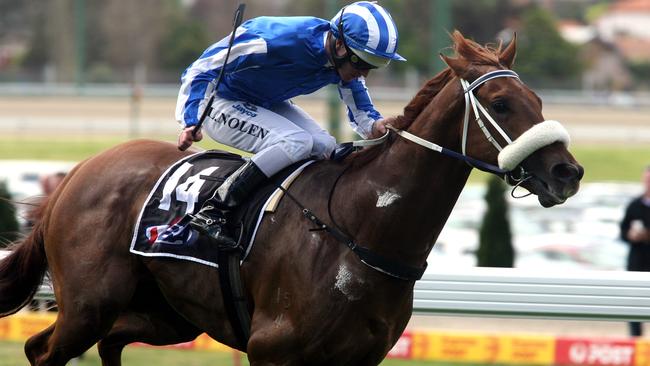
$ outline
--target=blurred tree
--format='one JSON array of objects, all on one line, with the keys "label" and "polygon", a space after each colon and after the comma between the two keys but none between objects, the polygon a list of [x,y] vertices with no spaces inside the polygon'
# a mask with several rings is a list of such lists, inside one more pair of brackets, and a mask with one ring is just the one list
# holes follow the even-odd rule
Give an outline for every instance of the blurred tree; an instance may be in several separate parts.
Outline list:
[{"label": "blurred tree", "polygon": [[203,24],[192,20],[180,13],[176,13],[172,18],[169,23],[168,29],[162,38],[159,51],[161,66],[166,69],[178,71],[179,77],[183,70],[199,57],[206,48],[217,40],[209,36]]},{"label": "blurred tree", "polygon": [[26,53],[22,60],[22,64],[29,69],[39,69],[46,65],[49,59],[50,49],[47,39],[47,32],[45,18],[45,14],[47,13],[45,5],[38,7],[30,7],[25,19],[27,24],[30,24],[31,30],[32,30],[28,41],[28,48]]},{"label": "blurred tree", "polygon": [[46,13],[40,15],[44,16],[45,22],[45,39],[48,46],[48,58],[51,64],[56,66],[57,81],[73,81],[76,63],[75,60],[75,48],[73,12],[73,0],[52,0],[43,5],[46,9]]},{"label": "blurred tree", "polygon": [[[234,12],[241,1],[230,0],[226,1],[204,0],[194,0],[188,9],[190,19],[199,23],[209,32],[211,43],[216,41],[226,36],[231,32]],[[316,15],[308,12],[303,14],[296,13],[292,10],[302,8],[303,4],[313,2],[323,4],[324,0],[308,0],[291,2],[287,1],[246,0],[246,8],[243,20],[245,21],[254,17],[265,15],[270,16],[309,15]],[[207,43],[204,48],[207,48]]]},{"label": "blurred tree", "polygon": [[0,182],[0,248],[3,248],[18,238],[19,232],[19,226],[16,215],[16,210],[13,204],[10,202],[11,196],[4,181]]},{"label": "blurred tree", "polygon": [[[191,0],[51,0],[43,3],[37,0],[3,0],[0,4],[0,11],[7,9],[6,14],[0,15],[0,31],[4,24],[14,24],[18,13],[30,15],[25,23],[31,45],[23,64],[37,69],[47,65],[55,66],[57,81],[70,81],[74,75],[75,63],[74,5],[77,1],[86,3],[85,62],[90,76],[107,81],[129,81],[134,69],[154,71],[160,67],[170,70],[181,70],[204,49],[230,32],[232,15],[238,1]],[[394,63],[385,75],[397,80],[404,80],[402,72],[415,68],[423,75],[430,78],[431,60],[443,50],[434,49],[432,37],[442,36],[449,40],[446,33],[458,28],[466,36],[480,43],[496,42],[499,32],[521,13],[522,9],[534,6],[535,2],[504,0],[451,0],[451,29],[435,29],[432,21],[434,0],[424,2],[416,0],[382,0],[381,4],[389,10],[398,25],[400,35],[399,52],[409,60],[405,63]],[[535,14],[527,19],[529,26],[520,32],[521,47],[519,60],[526,76],[544,81],[552,79],[566,80],[568,75],[579,75],[573,68],[577,58],[564,50],[566,48],[553,27],[551,16]],[[305,0],[301,2],[257,0],[248,0],[245,20],[259,15],[309,15],[329,19],[333,16],[331,8],[338,9],[352,2],[345,0]],[[563,64],[560,53],[572,62]],[[552,63],[556,70],[542,62]],[[527,47],[525,38],[531,38]],[[535,54],[530,58],[526,52]]]},{"label": "blurred tree", "polygon": [[[238,2],[216,2],[212,0],[196,0],[187,7],[183,7],[179,2],[172,3],[170,8],[174,10],[170,12],[167,22],[168,26],[159,44],[160,63],[163,68],[176,71],[180,74],[190,63],[197,59],[204,50],[212,44],[225,37],[231,32],[234,12]],[[284,7],[273,2],[258,0],[248,0],[244,20],[263,15],[287,15],[284,11]]]},{"label": "blurred tree", "polygon": [[650,89],[650,62],[628,62],[628,67],[633,77],[634,82],[641,88]]},{"label": "blurred tree", "polygon": [[126,0],[113,0],[104,2],[103,6],[102,17],[99,24],[102,31],[108,41],[103,46],[106,52],[105,57],[108,63],[124,73],[130,73],[137,67],[151,68],[158,63],[159,55],[159,45],[167,26],[170,11],[178,10],[177,1],[143,0],[136,1]]},{"label": "blurred tree", "polygon": [[512,238],[508,214],[508,206],[505,195],[506,189],[504,182],[498,176],[491,176],[487,184],[487,191],[485,196],[487,207],[479,232],[479,247],[477,253],[477,265],[483,267],[513,267],[514,261],[514,250],[512,244]]},{"label": "blurred tree", "polygon": [[29,32],[30,24],[26,23],[25,20],[29,11],[29,1],[23,0],[2,0],[0,3],[0,40],[7,35],[15,36],[18,34],[23,35],[28,32]]},{"label": "blurred tree", "polygon": [[485,0],[481,1],[469,0],[454,0],[452,4],[453,22],[454,27],[463,33],[464,36],[472,39],[481,44],[497,42],[496,36],[506,25],[507,19],[518,15],[519,7],[515,5],[509,0]]},{"label": "blurred tree", "polygon": [[610,0],[604,0],[592,5],[587,7],[584,11],[584,20],[588,23],[594,23],[600,17],[606,13],[612,1]]},{"label": "blurred tree", "polygon": [[533,87],[578,87],[580,82],[583,68],[578,56],[579,48],[563,39],[557,29],[554,19],[551,14],[541,8],[534,8],[525,12],[522,22],[522,28],[518,35],[517,59],[515,69],[522,77],[525,82]]},{"label": "blurred tree", "polygon": [[[38,70],[48,66],[53,66],[56,72],[56,81],[68,81],[72,80],[76,64],[74,22],[74,0],[53,0],[43,4],[37,0],[26,0],[28,11],[23,21],[29,25],[30,30],[28,38],[28,49],[22,61],[22,65],[27,68]],[[103,57],[107,40],[97,25],[103,17],[102,11],[105,0],[83,0],[85,4],[85,57],[86,65],[103,62]]]}]

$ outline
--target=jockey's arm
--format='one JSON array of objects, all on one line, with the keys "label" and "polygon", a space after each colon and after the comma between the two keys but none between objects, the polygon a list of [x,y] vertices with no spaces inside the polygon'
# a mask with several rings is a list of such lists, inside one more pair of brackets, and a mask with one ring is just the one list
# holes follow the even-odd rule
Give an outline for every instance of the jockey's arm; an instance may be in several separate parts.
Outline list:
[{"label": "jockey's arm", "polygon": [[341,82],[338,86],[341,98],[346,105],[348,110],[348,115],[351,126],[355,132],[364,138],[374,138],[382,136],[386,132],[385,122],[379,112],[374,108],[363,78],[358,78],[348,82]]}]

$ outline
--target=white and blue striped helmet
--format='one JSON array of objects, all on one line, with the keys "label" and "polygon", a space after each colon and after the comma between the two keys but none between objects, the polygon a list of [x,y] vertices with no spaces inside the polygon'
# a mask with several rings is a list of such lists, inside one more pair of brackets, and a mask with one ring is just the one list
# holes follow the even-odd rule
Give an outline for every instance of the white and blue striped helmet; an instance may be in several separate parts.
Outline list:
[{"label": "white and blue striped helmet", "polygon": [[[360,1],[342,8],[330,22],[330,30],[336,38],[340,40],[339,28],[343,29],[345,43],[361,58],[365,61],[376,66],[385,66],[391,60],[405,61],[407,60],[397,53],[398,39],[397,27],[390,15],[386,10],[375,2],[365,1]],[[343,19],[340,18],[343,12]]]}]

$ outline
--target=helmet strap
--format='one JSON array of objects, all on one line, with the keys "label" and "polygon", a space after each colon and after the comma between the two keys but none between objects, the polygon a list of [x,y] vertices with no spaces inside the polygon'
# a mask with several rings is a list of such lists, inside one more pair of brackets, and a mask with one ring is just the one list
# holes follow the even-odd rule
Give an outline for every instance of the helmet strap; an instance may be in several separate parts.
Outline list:
[{"label": "helmet strap", "polygon": [[329,47],[330,55],[336,71],[338,74],[338,71],[348,59],[348,53],[347,55],[348,50],[346,48],[346,55],[342,56],[338,55],[336,47],[336,39],[330,31],[328,38],[329,38]]}]

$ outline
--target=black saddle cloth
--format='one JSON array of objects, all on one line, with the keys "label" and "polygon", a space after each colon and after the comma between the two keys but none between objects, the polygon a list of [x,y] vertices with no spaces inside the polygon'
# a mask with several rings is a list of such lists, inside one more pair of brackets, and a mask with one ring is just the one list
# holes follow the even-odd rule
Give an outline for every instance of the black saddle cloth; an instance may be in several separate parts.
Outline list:
[{"label": "black saddle cloth", "polygon": [[[211,266],[218,267],[217,247],[207,238],[201,237],[197,232],[189,227],[190,215],[198,212],[206,200],[210,198],[223,181],[241,166],[246,161],[241,156],[223,151],[209,150],[185,158],[177,162],[164,173],[153,188],[141,211],[133,236],[130,251],[136,254],[149,257],[166,257],[187,260]],[[301,161],[288,167],[274,176],[233,213],[233,222],[239,245],[246,255],[250,250],[251,239],[261,218],[263,208],[269,197],[283,180],[305,162]]]}]

